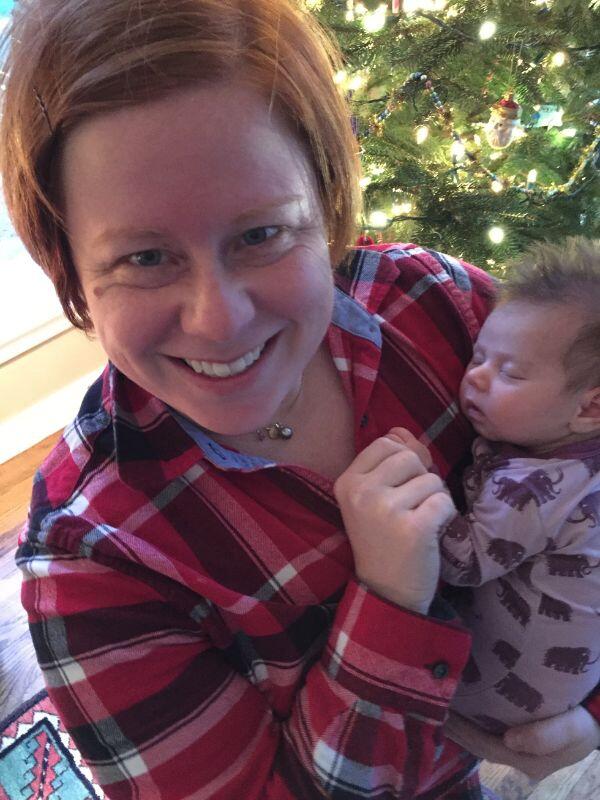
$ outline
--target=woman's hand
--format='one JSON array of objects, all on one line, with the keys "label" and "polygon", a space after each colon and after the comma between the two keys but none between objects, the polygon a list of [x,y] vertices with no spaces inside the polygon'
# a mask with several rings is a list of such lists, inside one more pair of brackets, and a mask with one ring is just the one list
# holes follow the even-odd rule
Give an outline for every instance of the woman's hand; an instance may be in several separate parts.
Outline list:
[{"label": "woman's hand", "polygon": [[600,745],[600,725],[583,706],[578,706],[557,716],[529,723],[509,729],[502,737],[493,736],[457,714],[452,712],[444,728],[444,733],[474,755],[496,763],[506,764],[519,770],[534,779],[541,780],[557,770],[580,761]]},{"label": "woman's hand", "polygon": [[440,562],[437,535],[439,529],[456,511],[439,477],[427,472],[419,457],[393,436],[392,430],[391,435],[379,438],[361,452],[335,483],[334,492],[339,504],[353,552],[357,577],[381,595],[411,610],[426,614],[437,586]]}]

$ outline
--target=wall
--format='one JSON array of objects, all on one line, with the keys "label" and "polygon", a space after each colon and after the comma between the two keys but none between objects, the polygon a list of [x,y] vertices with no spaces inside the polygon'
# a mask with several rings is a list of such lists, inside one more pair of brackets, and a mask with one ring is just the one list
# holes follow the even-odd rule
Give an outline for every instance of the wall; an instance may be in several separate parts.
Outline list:
[{"label": "wall", "polygon": [[12,230],[4,206],[0,201],[0,464],[32,446],[69,423],[78,409],[83,392],[101,370],[106,359],[98,343],[90,340],[82,333],[72,328],[64,316],[51,284],[38,265],[31,260]]},{"label": "wall", "polygon": [[0,366],[0,464],[32,446],[52,433],[66,426],[75,416],[86,388],[90,385],[103,368],[106,358],[99,344],[86,338],[79,330],[69,329]]}]

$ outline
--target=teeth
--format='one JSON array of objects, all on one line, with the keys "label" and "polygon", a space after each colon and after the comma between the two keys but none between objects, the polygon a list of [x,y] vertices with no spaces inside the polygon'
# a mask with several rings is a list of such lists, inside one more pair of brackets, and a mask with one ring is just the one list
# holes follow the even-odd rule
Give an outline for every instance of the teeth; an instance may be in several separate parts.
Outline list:
[{"label": "teeth", "polygon": [[228,363],[218,363],[185,359],[184,360],[196,373],[203,374],[213,377],[227,377],[241,373],[247,369],[258,360],[266,344],[258,346],[248,353],[232,362]]}]

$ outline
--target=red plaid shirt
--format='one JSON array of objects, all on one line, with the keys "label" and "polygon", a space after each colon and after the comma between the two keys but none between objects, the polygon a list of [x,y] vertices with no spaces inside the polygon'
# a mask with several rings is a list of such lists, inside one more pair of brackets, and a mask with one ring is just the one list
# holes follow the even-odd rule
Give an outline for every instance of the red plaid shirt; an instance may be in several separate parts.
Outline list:
[{"label": "red plaid shirt", "polygon": [[[17,555],[24,574],[23,596],[38,657],[51,697],[77,745],[110,799],[123,800],[348,798],[478,798],[472,758],[442,736],[440,729],[469,651],[469,635],[451,620],[409,613],[354,580],[352,555],[329,480],[308,470],[226,450],[110,366],[88,392],[78,416],[35,478],[29,521]],[[489,306],[492,284],[487,274],[445,256],[414,247],[386,245],[356,252],[350,277],[339,278],[328,344],[354,408],[356,445],[359,451],[394,425],[405,425],[429,445],[441,475],[451,481],[459,476],[469,452],[472,432],[456,406],[457,390],[476,335]]]}]

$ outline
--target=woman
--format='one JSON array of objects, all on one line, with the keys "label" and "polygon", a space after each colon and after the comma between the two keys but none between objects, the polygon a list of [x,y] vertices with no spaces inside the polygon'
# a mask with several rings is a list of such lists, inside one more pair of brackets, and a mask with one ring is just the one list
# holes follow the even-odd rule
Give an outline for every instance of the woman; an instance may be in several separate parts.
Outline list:
[{"label": "woman", "polygon": [[[432,602],[438,574],[436,532],[451,510],[440,481],[387,432],[402,424],[430,444],[442,476],[451,481],[468,453],[471,430],[454,409],[458,385],[492,292],[488,276],[457,261],[413,247],[384,247],[355,253],[335,279],[332,269],[346,255],[357,208],[358,170],[347,110],[332,81],[337,56],[309,17],[287,0],[35,0],[21,4],[14,25],[4,112],[2,168],[7,199],[16,230],[53,280],[70,321],[98,336],[111,361],[103,376],[87,393],[79,415],[36,478],[28,527],[18,553],[33,638],[51,697],[109,798],[479,797],[474,758],[443,736],[441,725],[468,652],[468,637],[442,603]],[[599,728],[587,710],[579,709],[577,732],[566,741],[579,758],[599,743]]]}]

